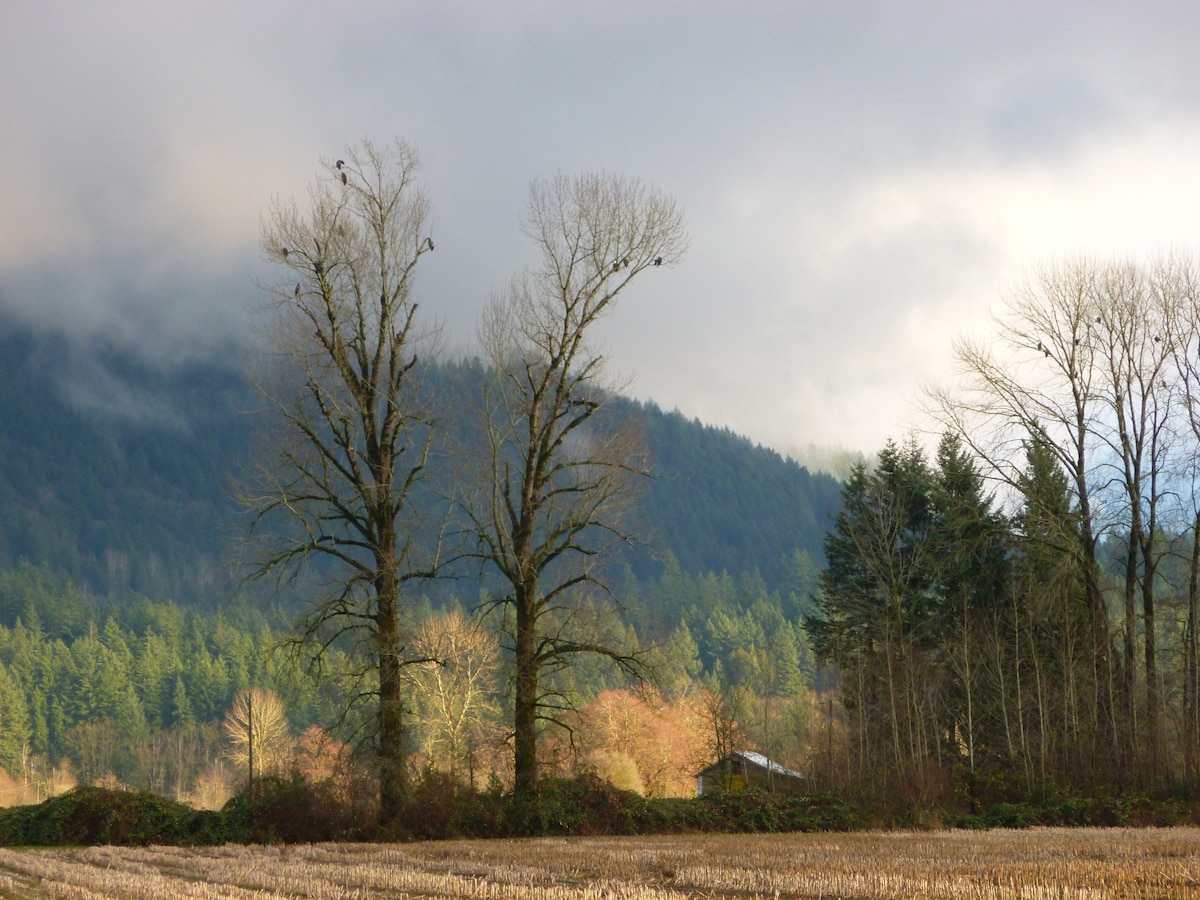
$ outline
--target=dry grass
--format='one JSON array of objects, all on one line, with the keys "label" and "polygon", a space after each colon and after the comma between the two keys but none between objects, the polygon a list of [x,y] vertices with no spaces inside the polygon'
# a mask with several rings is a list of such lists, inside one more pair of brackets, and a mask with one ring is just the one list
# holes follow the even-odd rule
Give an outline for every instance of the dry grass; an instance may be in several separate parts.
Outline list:
[{"label": "dry grass", "polygon": [[749,836],[709,836],[501,841],[462,841],[405,845],[328,844],[287,847],[227,847],[210,849],[100,847],[68,850],[0,850],[0,897],[156,900],[168,898],[285,898],[378,900],[405,897],[495,900],[589,900],[596,898],[659,900],[687,897],[858,898],[1021,898],[1200,898],[1200,828],[1163,829],[1037,829],[1020,831]]}]

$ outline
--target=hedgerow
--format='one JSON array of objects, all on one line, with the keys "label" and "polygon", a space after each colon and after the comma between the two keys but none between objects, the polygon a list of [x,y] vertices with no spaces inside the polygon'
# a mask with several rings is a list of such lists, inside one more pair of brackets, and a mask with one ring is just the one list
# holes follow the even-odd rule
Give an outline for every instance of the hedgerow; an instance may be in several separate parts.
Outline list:
[{"label": "hedgerow", "polygon": [[[226,843],[310,843],[330,841],[419,840],[529,836],[598,836],[609,835],[850,831],[873,827],[916,827],[912,819],[891,819],[827,793],[796,796],[758,791],[722,792],[695,798],[650,799],[619,789],[593,775],[543,781],[537,802],[520,804],[497,786],[475,792],[438,773],[428,773],[411,783],[408,799],[398,819],[381,828],[374,805],[359,803],[325,784],[311,784],[298,775],[258,780],[252,793],[240,793],[220,811],[203,811],[148,793],[81,787],[37,805],[0,809],[0,846],[99,845],[214,845]],[[922,821],[971,829],[1024,828],[1035,826],[1164,826],[1200,822],[1200,803],[1186,798],[1133,794],[1115,799],[1065,798],[997,802],[977,814],[940,810],[927,811]]]}]

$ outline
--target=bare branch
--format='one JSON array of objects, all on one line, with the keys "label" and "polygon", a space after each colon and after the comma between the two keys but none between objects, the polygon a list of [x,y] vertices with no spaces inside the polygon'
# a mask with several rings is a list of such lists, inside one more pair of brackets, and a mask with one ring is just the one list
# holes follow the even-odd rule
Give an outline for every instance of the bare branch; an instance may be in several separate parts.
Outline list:
[{"label": "bare branch", "polygon": [[622,666],[634,666],[633,657],[598,640],[595,634],[563,632],[588,586],[604,584],[595,567],[614,544],[631,540],[626,518],[639,479],[650,469],[636,436],[617,427],[606,407],[613,390],[605,374],[605,359],[588,341],[591,327],[614,308],[617,298],[646,270],[679,262],[688,244],[682,215],[672,200],[634,180],[609,175],[561,176],[533,185],[522,225],[541,253],[540,265],[516,277],[485,311],[480,328],[481,343],[495,374],[482,406],[477,476],[461,502],[474,539],[469,554],[494,571],[505,585],[489,605],[512,611],[510,639],[516,662],[514,720],[517,792],[529,797],[537,790],[536,725],[547,701],[539,684],[540,674],[579,653],[599,653]]},{"label": "bare branch", "polygon": [[278,281],[268,288],[265,367],[257,381],[274,417],[274,428],[246,502],[255,513],[251,536],[262,552],[251,576],[298,579],[320,573],[325,587],[299,622],[298,644],[310,649],[317,670],[335,648],[346,646],[373,660],[358,676],[371,676],[375,686],[364,685],[356,697],[376,696],[376,727],[381,765],[381,806],[385,819],[397,811],[404,786],[400,726],[403,707],[399,671],[407,662],[401,612],[406,603],[405,584],[437,575],[439,546],[427,547],[418,537],[411,501],[428,464],[433,423],[417,401],[417,352],[432,336],[418,332],[412,290],[417,262],[434,247],[428,232],[429,202],[415,180],[417,156],[403,141],[382,148],[365,141],[331,164],[310,189],[308,207],[302,211],[292,202],[273,202],[262,225],[261,250],[280,270]]}]

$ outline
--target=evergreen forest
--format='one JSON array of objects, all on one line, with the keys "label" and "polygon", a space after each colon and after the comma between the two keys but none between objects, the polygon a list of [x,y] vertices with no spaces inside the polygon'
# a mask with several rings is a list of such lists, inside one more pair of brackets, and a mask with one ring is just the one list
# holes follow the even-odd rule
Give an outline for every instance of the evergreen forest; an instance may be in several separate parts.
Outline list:
[{"label": "evergreen forest", "polygon": [[[252,453],[254,398],[238,369],[219,361],[165,369],[110,349],[76,346],[63,337],[8,324],[0,337],[0,443],[5,463],[0,472],[0,763],[9,776],[4,802],[30,801],[74,782],[126,785],[206,805],[220,805],[247,776],[232,757],[223,722],[240,692],[267,689],[282,700],[290,735],[326,735],[331,748],[360,751],[369,742],[367,714],[343,715],[351,687],[335,678],[318,679],[303,670],[288,643],[305,602],[302,583],[278,592],[241,577],[247,516],[233,498],[238,470]],[[693,775],[713,751],[699,698],[702,687],[738,681],[760,688],[775,706],[797,701],[813,677],[813,662],[798,627],[815,594],[824,536],[840,504],[839,484],[732,433],[653,406],[614,398],[612,415],[636,424],[654,455],[654,474],[638,501],[637,526],[646,539],[610,562],[606,575],[621,603],[619,616],[598,601],[595,621],[621,646],[636,648],[646,663],[643,682],[595,659],[555,673],[552,686],[573,718],[596,702],[642,705],[642,729],[660,729],[674,717],[671,765],[634,762],[647,736],[579,734],[576,747],[547,745],[563,772],[600,767],[622,783],[656,795],[694,793]],[[413,630],[435,622],[434,634],[475,630],[485,649],[480,709],[471,711],[469,748],[440,731],[427,700],[414,700],[407,747],[413,766],[476,771],[479,786],[506,773],[505,672],[495,622],[475,622],[483,588],[475,575],[460,574],[423,586],[408,619]],[[428,390],[441,408],[462,407],[454,392],[470,392],[485,377],[481,362],[467,360],[430,366]],[[783,660],[780,674],[760,672],[769,653]],[[422,673],[413,671],[413,696],[421,696]],[[327,668],[346,668],[348,660],[335,655]]]},{"label": "evergreen forest", "polygon": [[[654,474],[637,502],[637,524],[648,540],[607,559],[604,579],[612,594],[581,601],[570,613],[611,652],[548,668],[543,685],[546,719],[538,731],[542,772],[555,777],[589,774],[649,798],[692,796],[698,770],[737,751],[754,750],[803,775],[809,788],[861,804],[889,823],[979,822],[985,810],[1006,809],[1002,824],[1089,820],[1096,803],[1153,803],[1191,810],[1200,766],[1200,523],[1196,484],[1200,439],[1200,291],[1194,262],[1168,259],[1152,265],[1081,262],[1043,268],[1004,306],[994,342],[955,345],[964,380],[927,398],[934,439],[909,434],[855,464],[842,485],[724,430],[616,397],[605,413],[637,427],[654,458]],[[354,644],[331,642],[318,672],[304,665],[293,631],[320,570],[278,592],[237,577],[245,514],[230,500],[237,467],[255,445],[245,421],[255,402],[234,368],[213,364],[161,371],[120,355],[77,346],[10,326],[0,345],[3,465],[0,489],[0,761],[6,803],[32,802],[77,782],[133,787],[217,808],[254,775],[239,741],[255,746],[259,767],[368,780],[372,729]],[[413,778],[439,778],[478,791],[511,787],[511,663],[503,609],[490,601],[497,585],[468,566],[414,589],[405,607],[404,758]],[[489,371],[478,359],[428,364],[425,385],[435,409],[458,409]],[[262,743],[239,716],[248,701],[279,725]],[[413,502],[432,509],[441,495],[432,490]],[[90,373],[91,392],[72,379]]]}]

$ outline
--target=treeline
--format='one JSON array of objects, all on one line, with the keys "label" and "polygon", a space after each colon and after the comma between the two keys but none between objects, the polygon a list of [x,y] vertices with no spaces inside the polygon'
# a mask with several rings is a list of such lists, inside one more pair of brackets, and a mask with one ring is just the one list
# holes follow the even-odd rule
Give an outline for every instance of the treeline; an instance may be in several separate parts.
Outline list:
[{"label": "treeline", "polygon": [[830,775],[849,788],[911,805],[947,803],[959,791],[971,799],[1118,795],[1130,791],[1190,790],[1196,781],[1200,730],[1197,629],[1200,602],[1200,535],[1197,496],[1200,274],[1194,261],[1167,259],[1151,264],[1077,262],[1044,270],[1008,301],[997,340],[956,347],[966,382],[932,397],[947,431],[932,460],[917,442],[887,445],[872,467],[858,466],[843,490],[844,506],[829,537],[817,612],[805,621],[818,655],[837,669],[845,730],[841,753],[830,753]]},{"label": "treeline", "polygon": [[[30,802],[78,782],[124,785],[207,806],[221,805],[246,779],[245,763],[236,759],[223,723],[240,694],[254,687],[279,697],[289,737],[286,759],[321,741],[348,754],[371,749],[360,742],[366,712],[347,702],[358,662],[344,649],[329,654],[323,680],[297,668],[287,646],[295,613],[242,600],[210,609],[128,596],[120,600],[87,598],[69,579],[47,567],[23,563],[0,574],[0,768],[9,774],[0,803]],[[756,575],[689,575],[669,558],[660,577],[639,580],[628,568],[617,580],[627,613],[623,618],[596,614],[603,636],[639,655],[646,680],[633,681],[614,666],[597,659],[554,673],[547,687],[561,698],[562,720],[573,729],[545,742],[548,770],[563,775],[592,770],[651,797],[693,794],[695,773],[724,749],[759,746],[797,767],[808,757],[812,660],[797,623],[814,586],[818,568],[802,553],[791,560],[792,588],[781,595]],[[425,599],[413,605],[412,648],[450,663],[409,667],[406,747],[412,772],[440,771],[480,788],[510,778],[511,754],[505,722],[507,665],[494,625],[457,602]]]},{"label": "treeline", "polygon": [[286,632],[285,618],[243,605],[217,611],[183,611],[173,603],[133,599],[120,603],[87,603],[68,580],[46,568],[24,564],[0,574],[0,767],[24,785],[23,793],[43,794],[75,779],[90,783],[106,778],[170,796],[193,796],[202,780],[231,781],[223,767],[219,722],[237,693],[250,685],[268,685],[285,697],[292,716],[299,725],[332,719],[325,688],[301,676],[276,649]]}]

